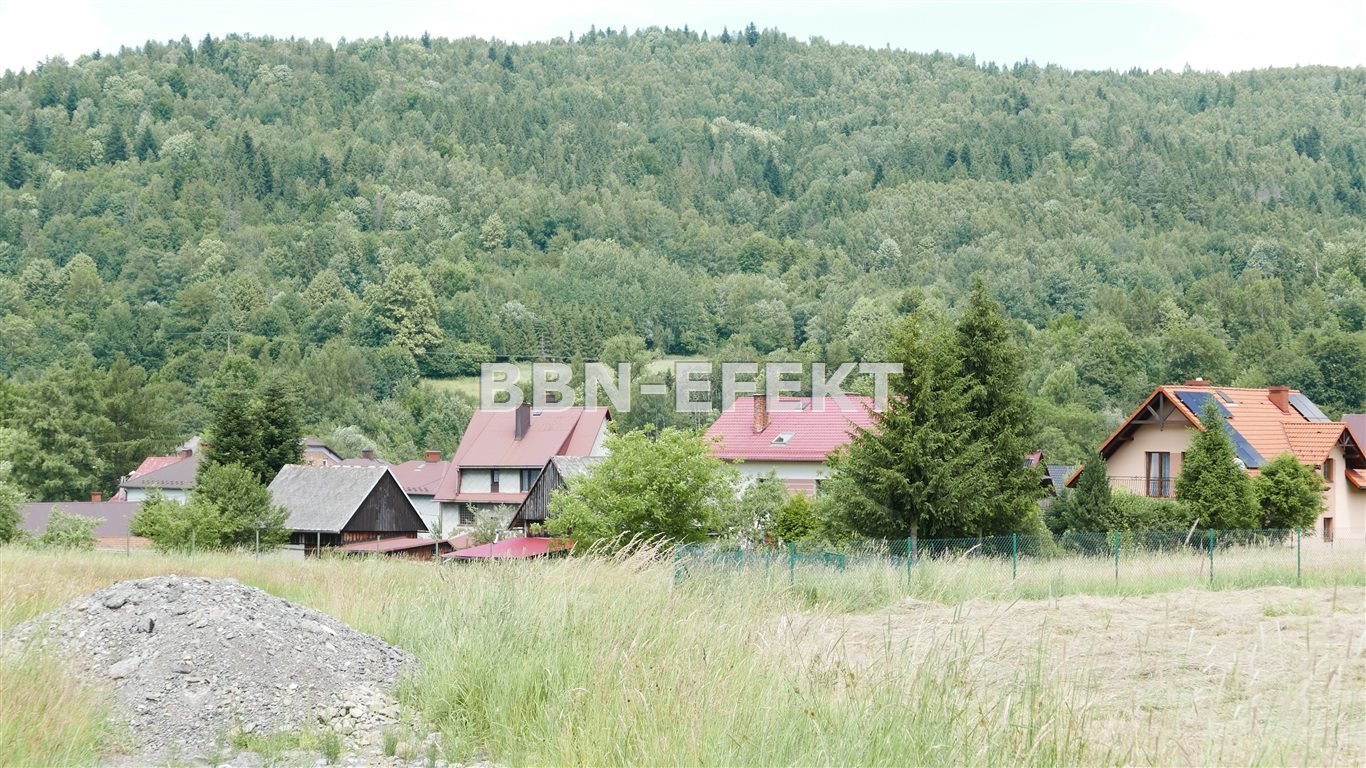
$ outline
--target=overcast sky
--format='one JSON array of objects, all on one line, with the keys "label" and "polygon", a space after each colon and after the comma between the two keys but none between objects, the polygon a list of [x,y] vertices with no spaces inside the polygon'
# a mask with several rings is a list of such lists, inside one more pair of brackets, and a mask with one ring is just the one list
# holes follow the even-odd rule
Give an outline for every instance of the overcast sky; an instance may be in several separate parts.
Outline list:
[{"label": "overcast sky", "polygon": [[240,33],[337,41],[390,34],[494,37],[513,42],[546,40],[597,27],[687,26],[716,33],[754,21],[762,28],[774,26],[802,40],[816,35],[835,42],[976,55],[979,61],[1010,63],[1025,59],[1077,69],[1182,68],[1225,71],[1308,64],[1366,66],[1366,0],[1300,0],[1272,3],[1255,0],[1068,2],[897,2],[885,0],[848,0],[817,3],[798,0],[524,0],[394,0],[381,5],[340,0],[245,0],[212,3],[183,0],[0,0],[0,70],[28,68],[51,56],[76,57],[98,49],[107,53],[148,41]]}]

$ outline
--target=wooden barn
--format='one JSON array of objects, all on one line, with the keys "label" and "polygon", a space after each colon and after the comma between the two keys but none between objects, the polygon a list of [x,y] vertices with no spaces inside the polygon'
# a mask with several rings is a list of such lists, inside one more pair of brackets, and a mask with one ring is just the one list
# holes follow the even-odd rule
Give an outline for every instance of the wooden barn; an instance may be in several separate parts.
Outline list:
[{"label": "wooden barn", "polygon": [[306,554],[317,554],[318,549],[356,542],[373,542],[391,538],[411,538],[429,530],[387,466],[363,467],[285,465],[269,486],[274,502],[288,511],[287,527],[291,530],[290,544],[303,546]]},{"label": "wooden barn", "polygon": [[604,458],[596,456],[573,457],[567,456],[555,456],[549,460],[529,490],[525,499],[518,508],[508,527],[512,529],[520,529],[525,533],[529,531],[531,526],[544,523],[548,516],[551,495],[554,491],[587,475]]}]

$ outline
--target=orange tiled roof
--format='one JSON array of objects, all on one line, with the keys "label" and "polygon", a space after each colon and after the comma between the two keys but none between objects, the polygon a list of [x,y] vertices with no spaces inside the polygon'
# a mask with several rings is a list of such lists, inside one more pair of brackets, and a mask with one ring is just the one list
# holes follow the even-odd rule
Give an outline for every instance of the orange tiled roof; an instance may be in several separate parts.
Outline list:
[{"label": "orange tiled roof", "polygon": [[[1203,430],[1198,414],[1181,401],[1181,393],[1204,393],[1213,395],[1229,414],[1226,421],[1255,451],[1268,461],[1286,453],[1294,454],[1302,463],[1312,466],[1321,463],[1346,428],[1341,422],[1312,422],[1293,407],[1284,412],[1271,401],[1269,389],[1263,388],[1220,387],[1209,385],[1168,385],[1158,387],[1130,417],[1102,446],[1102,452],[1126,431],[1131,421],[1140,416],[1153,397],[1162,394],[1189,423]],[[1289,395],[1299,395],[1298,390],[1290,390]]]},{"label": "orange tiled roof", "polygon": [[1351,468],[1345,471],[1346,478],[1353,486],[1359,489],[1366,489],[1366,469]]},{"label": "orange tiled roof", "polygon": [[1336,422],[1306,422],[1304,423],[1285,423],[1283,427],[1291,451],[1302,464],[1313,466],[1321,465],[1334,447],[1346,428],[1344,424]]}]

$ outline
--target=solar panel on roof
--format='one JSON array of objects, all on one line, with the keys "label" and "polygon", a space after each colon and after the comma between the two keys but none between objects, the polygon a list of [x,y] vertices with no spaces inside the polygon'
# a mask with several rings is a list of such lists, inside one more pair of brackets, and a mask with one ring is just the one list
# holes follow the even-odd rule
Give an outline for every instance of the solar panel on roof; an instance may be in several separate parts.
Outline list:
[{"label": "solar panel on roof", "polygon": [[1225,421],[1224,428],[1234,445],[1237,456],[1243,463],[1245,467],[1251,469],[1260,467],[1264,462],[1263,458],[1238,431]]},{"label": "solar panel on roof", "polygon": [[1311,400],[1301,393],[1290,394],[1290,405],[1306,419],[1313,422],[1329,422],[1330,420]]},{"label": "solar panel on roof", "polygon": [[1175,394],[1183,404],[1198,416],[1202,413],[1207,402],[1214,402],[1224,418],[1228,418],[1232,413],[1209,392],[1187,391],[1179,391]]}]

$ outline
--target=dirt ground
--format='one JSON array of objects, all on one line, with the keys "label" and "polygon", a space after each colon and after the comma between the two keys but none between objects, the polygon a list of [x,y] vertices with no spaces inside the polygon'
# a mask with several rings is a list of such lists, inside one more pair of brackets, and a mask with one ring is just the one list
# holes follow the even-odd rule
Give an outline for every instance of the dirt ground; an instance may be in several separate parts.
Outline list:
[{"label": "dirt ground", "polygon": [[970,602],[954,607],[911,600],[874,614],[836,616],[807,614],[785,616],[765,644],[806,667],[828,665],[861,674],[885,665],[936,663],[949,657],[967,661],[976,695],[997,695],[1032,679],[1063,696],[1067,715],[1083,725],[1090,740],[1128,750],[1125,762],[1204,764],[1225,763],[1366,764],[1366,590],[1357,587],[1309,589],[1275,587],[1242,591],[1186,591],[1139,597],[1066,597],[1048,601]]}]

